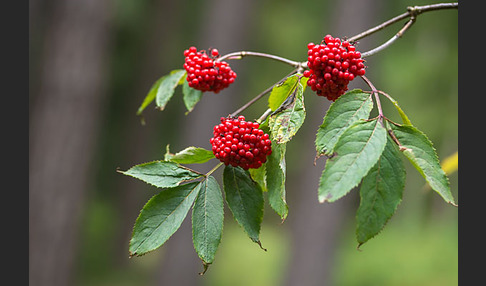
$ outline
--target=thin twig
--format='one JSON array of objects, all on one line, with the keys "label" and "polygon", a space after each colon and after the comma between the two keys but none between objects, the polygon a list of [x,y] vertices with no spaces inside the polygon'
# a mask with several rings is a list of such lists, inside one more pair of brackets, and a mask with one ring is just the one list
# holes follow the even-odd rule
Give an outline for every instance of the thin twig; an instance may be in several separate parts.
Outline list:
[{"label": "thin twig", "polygon": [[364,58],[375,54],[383,50],[388,47],[398,39],[402,37],[402,36],[415,22],[416,17],[412,17],[404,26],[400,31],[396,33],[393,37],[383,44],[374,49],[370,50],[361,54],[362,58]]},{"label": "thin twig", "polygon": [[286,58],[280,57],[275,55],[258,52],[244,51],[238,51],[240,52],[235,52],[224,55],[217,59],[215,60],[218,61],[222,61],[226,59],[240,59],[246,56],[252,56],[268,58],[274,60],[288,64],[296,68],[302,68],[302,63],[295,61],[290,60]]},{"label": "thin twig", "polygon": [[247,103],[241,107],[237,110],[230,114],[231,117],[233,117],[239,114],[254,103],[273,89],[273,87],[279,84],[292,75],[298,71],[298,69],[294,69],[293,71],[284,77],[276,83],[266,89],[252,99]]},{"label": "thin twig", "polygon": [[458,9],[458,3],[456,2],[454,3],[442,3],[420,6],[408,7],[406,12],[391,19],[383,23],[365,31],[359,34],[348,39],[349,42],[352,42],[361,39],[383,29],[388,26],[409,17],[416,17],[420,14],[427,12],[436,10],[449,9]]},{"label": "thin twig", "polygon": [[223,162],[218,163],[213,169],[210,170],[210,171],[204,175],[207,178],[208,177],[221,166],[223,165]]},{"label": "thin twig", "polygon": [[375,98],[377,104],[377,108],[379,113],[378,118],[383,125],[383,120],[384,116],[381,104],[381,100],[380,102],[378,91],[374,86],[368,78],[363,75],[361,77],[372,90],[372,92]]},{"label": "thin twig", "polygon": [[256,122],[260,124],[264,121],[265,121],[268,116],[272,113],[272,109],[270,108],[268,108],[262,115],[261,117],[256,120]]}]

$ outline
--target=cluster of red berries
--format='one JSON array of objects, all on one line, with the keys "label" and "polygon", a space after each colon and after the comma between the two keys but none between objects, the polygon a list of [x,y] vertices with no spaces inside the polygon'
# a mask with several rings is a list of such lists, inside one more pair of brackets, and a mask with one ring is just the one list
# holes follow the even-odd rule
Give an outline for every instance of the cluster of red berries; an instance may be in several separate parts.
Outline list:
[{"label": "cluster of red berries", "polygon": [[308,60],[307,65],[309,69],[304,72],[304,76],[309,78],[307,84],[320,96],[324,96],[331,101],[335,101],[340,96],[346,92],[348,84],[351,81],[357,76],[361,76],[365,74],[365,66],[361,57],[361,53],[356,50],[355,46],[346,41],[342,41],[338,38],[334,38],[330,35],[326,35],[320,44],[308,43]]},{"label": "cluster of red berries", "polygon": [[214,137],[210,139],[213,155],[226,165],[239,166],[246,170],[250,168],[258,168],[267,161],[266,157],[272,153],[270,136],[259,128],[259,124],[255,122],[246,122],[244,115],[237,118],[226,117],[221,117],[221,124],[215,125],[213,131]]},{"label": "cluster of red berries", "polygon": [[210,49],[210,56],[203,50],[198,52],[196,47],[191,47],[184,51],[185,61],[183,66],[187,73],[187,79],[189,86],[195,89],[203,91],[211,91],[216,93],[232,84],[236,77],[236,73],[232,71],[228,63],[215,60],[219,57],[219,53],[217,49]]}]

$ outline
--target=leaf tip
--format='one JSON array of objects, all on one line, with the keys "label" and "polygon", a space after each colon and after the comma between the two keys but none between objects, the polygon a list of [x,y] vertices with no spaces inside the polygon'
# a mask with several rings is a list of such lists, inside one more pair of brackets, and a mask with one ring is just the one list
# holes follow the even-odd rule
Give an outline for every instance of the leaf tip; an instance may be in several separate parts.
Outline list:
[{"label": "leaf tip", "polygon": [[331,202],[332,195],[330,194],[326,194],[328,195],[320,195],[319,198],[319,203]]},{"label": "leaf tip", "polygon": [[263,247],[260,240],[256,240],[258,241],[254,241],[260,246],[260,248],[266,252],[268,251],[266,250],[268,249],[264,248]]},{"label": "leaf tip", "polygon": [[204,269],[203,267],[203,271],[198,273],[198,275],[203,276],[207,271],[209,267],[210,264],[211,266],[211,263],[207,263],[204,261],[202,261]]}]

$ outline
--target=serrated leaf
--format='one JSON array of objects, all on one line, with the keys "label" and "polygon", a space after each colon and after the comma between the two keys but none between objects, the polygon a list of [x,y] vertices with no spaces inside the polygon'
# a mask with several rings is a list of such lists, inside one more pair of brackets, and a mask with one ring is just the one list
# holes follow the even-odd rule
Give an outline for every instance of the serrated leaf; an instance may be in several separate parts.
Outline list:
[{"label": "serrated leaf", "polygon": [[151,162],[145,163],[134,166],[126,171],[117,171],[123,174],[133,177],[159,188],[169,188],[177,186],[182,183],[196,179],[204,175],[195,172],[179,165],[177,163],[164,161],[153,161]]},{"label": "serrated leaf", "polygon": [[269,96],[268,103],[268,107],[274,112],[291,94],[296,88],[299,81],[300,75],[296,74],[286,78],[283,82],[282,82],[274,86]]},{"label": "serrated leaf", "polygon": [[379,233],[383,228],[387,222],[393,215],[402,199],[403,190],[405,185],[405,180],[406,176],[405,169],[396,145],[389,136],[383,152],[378,161],[363,179],[360,188],[360,204],[356,214],[357,224],[356,235],[359,245],[361,245]]},{"label": "serrated leaf", "polygon": [[318,129],[315,142],[317,155],[331,155],[337,142],[346,129],[360,119],[367,119],[373,107],[373,102],[370,93],[365,93],[358,89],[354,89],[341,96],[334,102],[330,106],[323,120],[322,124]]},{"label": "serrated leaf", "polygon": [[412,126],[406,125],[398,126],[394,124],[390,124],[393,132],[400,143],[400,145],[402,152],[425,179],[429,184],[431,188],[435,191],[448,203],[455,205],[454,199],[451,192],[448,179],[440,164],[438,157],[432,143],[423,132]]},{"label": "serrated leaf", "polygon": [[332,202],[337,200],[347,194],[351,189],[359,184],[362,179],[376,163],[380,157],[384,149],[387,139],[387,131],[378,119],[370,121],[360,120],[348,128],[339,139],[335,147],[335,155],[327,160],[325,167],[320,179],[318,194],[319,202],[323,202],[327,201]]},{"label": "serrated leaf", "polygon": [[285,220],[288,214],[288,206],[286,202],[286,192],[285,188],[286,172],[286,163],[285,159],[286,145],[284,144],[280,144],[272,143],[272,152],[270,156],[268,156],[266,164],[266,183],[268,190],[268,197],[269,203],[273,210],[280,216],[282,220]]},{"label": "serrated leaf", "polygon": [[190,146],[179,152],[175,154],[166,154],[164,157],[169,161],[181,164],[199,164],[204,163],[214,158],[215,158],[213,152],[209,150],[199,147]]},{"label": "serrated leaf", "polygon": [[193,182],[176,187],[164,190],[150,199],[142,209],[135,223],[129,246],[130,256],[139,256],[156,249],[165,243],[174,232],[178,230],[197,196],[201,182]]},{"label": "serrated leaf", "polygon": [[141,105],[137,111],[136,115],[141,115],[141,114],[146,107],[155,100],[156,94],[161,82],[168,76],[166,75],[164,75],[155,82],[152,86]]},{"label": "serrated leaf", "polygon": [[281,144],[289,142],[301,127],[305,119],[306,114],[305,110],[303,94],[304,90],[304,86],[299,82],[295,90],[294,89],[295,94],[291,94],[288,100],[290,100],[289,104],[284,107],[279,111],[277,111],[269,117],[269,125],[272,137],[272,141],[276,141],[276,143]]},{"label": "serrated leaf", "polygon": [[155,100],[156,101],[156,105],[160,110],[164,110],[166,105],[173,95],[176,87],[178,86],[181,79],[186,73],[186,71],[182,69],[178,69],[170,72],[170,74],[165,77],[161,82],[158,87]]},{"label": "serrated leaf", "polygon": [[261,223],[263,218],[263,212],[264,204],[263,193],[259,185],[251,179],[249,172],[244,170],[240,167],[233,167],[229,165],[224,168],[223,175],[223,187],[227,203],[235,219],[244,230],[250,238],[253,241],[261,245],[259,237]]},{"label": "serrated leaf", "polygon": [[189,86],[187,81],[184,81],[182,85],[183,96],[183,100],[187,110],[186,115],[193,110],[195,106],[200,100],[202,96],[203,92],[199,90],[192,88]]},{"label": "serrated leaf", "polygon": [[210,264],[213,262],[216,251],[220,243],[223,230],[224,211],[221,190],[218,183],[213,176],[209,176],[205,181],[201,183],[199,192],[194,205],[192,215],[192,230],[194,247],[198,255],[205,265]]}]

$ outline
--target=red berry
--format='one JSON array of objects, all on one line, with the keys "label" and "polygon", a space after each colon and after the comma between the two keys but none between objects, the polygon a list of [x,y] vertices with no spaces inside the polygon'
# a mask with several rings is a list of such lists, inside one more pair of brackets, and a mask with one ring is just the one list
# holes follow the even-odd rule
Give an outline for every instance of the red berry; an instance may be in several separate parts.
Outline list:
[{"label": "red berry", "polygon": [[[239,166],[245,169],[254,168],[258,168],[266,161],[266,157],[271,154],[271,141],[268,134],[259,128],[259,124],[255,122],[246,122],[244,115],[237,118],[227,118],[221,117],[221,123],[213,127],[213,137],[209,140],[212,146],[212,151],[216,158],[217,158],[226,165]],[[233,130],[237,130],[236,134]]]},{"label": "red berry", "polygon": [[229,64],[223,61],[216,61],[219,56],[219,51],[216,49],[211,49],[210,56],[203,50],[197,51],[196,47],[191,47],[184,51],[185,61],[183,66],[187,73],[187,79],[189,86],[195,89],[203,91],[211,91],[217,93],[228,86],[233,83],[237,75],[230,67]]},{"label": "red berry", "polygon": [[304,76],[309,78],[307,85],[320,96],[324,96],[333,102],[340,96],[346,92],[348,84],[357,76],[361,76],[365,74],[365,68],[364,61],[361,57],[361,53],[356,50],[355,46],[348,42],[338,38],[334,38],[330,35],[326,35],[321,43],[316,45],[312,43],[308,43],[308,60],[307,65],[309,70],[304,71]]}]

